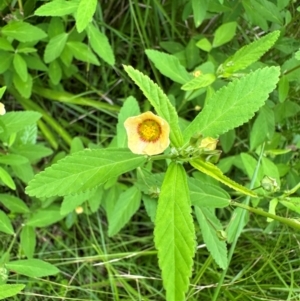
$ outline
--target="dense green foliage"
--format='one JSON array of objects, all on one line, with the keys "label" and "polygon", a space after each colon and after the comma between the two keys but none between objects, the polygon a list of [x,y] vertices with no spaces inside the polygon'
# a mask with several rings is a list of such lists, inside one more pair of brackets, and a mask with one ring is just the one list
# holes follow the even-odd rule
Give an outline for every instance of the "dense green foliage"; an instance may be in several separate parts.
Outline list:
[{"label": "dense green foliage", "polygon": [[[299,99],[300,75],[300,43],[298,29],[300,7],[295,0],[221,0],[135,1],[58,0],[52,1],[0,0],[0,89],[0,93],[7,112],[0,119],[0,300],[169,300],[297,300],[300,288],[299,265],[300,163],[298,158],[300,145]],[[170,123],[170,148],[157,157],[134,154],[128,150],[126,133],[123,123],[127,118],[151,110]],[[217,149],[201,146],[206,137],[219,138]]]}]

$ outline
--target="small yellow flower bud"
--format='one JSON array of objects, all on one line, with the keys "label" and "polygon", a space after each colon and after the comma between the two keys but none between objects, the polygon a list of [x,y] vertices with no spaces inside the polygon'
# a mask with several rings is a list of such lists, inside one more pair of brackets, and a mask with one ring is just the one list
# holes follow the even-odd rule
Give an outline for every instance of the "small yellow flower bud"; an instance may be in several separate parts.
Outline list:
[{"label": "small yellow flower bud", "polygon": [[83,213],[84,211],[83,207],[79,206],[75,209],[76,214],[78,214],[78,215]]},{"label": "small yellow flower bud", "polygon": [[218,140],[210,137],[207,137],[202,140],[200,144],[200,148],[203,148],[209,150],[215,150],[218,142]]}]

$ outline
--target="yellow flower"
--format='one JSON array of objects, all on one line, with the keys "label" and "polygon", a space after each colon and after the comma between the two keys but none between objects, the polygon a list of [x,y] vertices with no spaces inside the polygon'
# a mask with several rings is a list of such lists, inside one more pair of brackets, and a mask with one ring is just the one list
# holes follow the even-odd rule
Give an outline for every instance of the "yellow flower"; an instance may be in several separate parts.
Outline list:
[{"label": "yellow flower", "polygon": [[218,142],[218,140],[210,137],[206,137],[208,138],[204,138],[201,142],[200,146],[198,147],[203,148],[209,150],[215,150],[216,148],[216,146]]},{"label": "yellow flower", "polygon": [[128,118],[124,123],[128,138],[128,147],[133,153],[138,154],[154,155],[162,153],[170,144],[169,136],[170,130],[169,124],[162,118],[149,111],[140,115]]},{"label": "yellow flower", "polygon": [[6,112],[4,104],[0,102],[0,115],[4,115]]}]

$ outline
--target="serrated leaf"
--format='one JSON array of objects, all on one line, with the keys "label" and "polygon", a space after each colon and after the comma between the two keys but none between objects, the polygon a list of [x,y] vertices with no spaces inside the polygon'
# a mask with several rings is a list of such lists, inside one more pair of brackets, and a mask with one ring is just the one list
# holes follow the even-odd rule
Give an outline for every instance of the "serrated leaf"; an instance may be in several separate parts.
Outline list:
[{"label": "serrated leaf", "polygon": [[239,79],[233,81],[213,94],[204,108],[196,117],[184,131],[184,136],[187,141],[194,133],[202,133],[205,137],[209,136],[214,137],[243,124],[253,117],[255,112],[262,106],[268,97],[269,94],[274,90],[279,79],[280,69],[277,67],[267,67],[262,69],[259,69]]},{"label": "serrated leaf", "polygon": [[30,226],[24,226],[21,231],[20,236],[20,245],[24,253],[27,258],[32,258],[35,250],[36,242],[36,237],[35,228],[34,228]]},{"label": "serrated leaf", "polygon": [[42,115],[40,113],[31,111],[25,111],[23,112],[9,112],[2,116],[1,117],[2,122],[5,124],[6,131],[8,135],[22,130],[27,126],[34,124],[40,119]]},{"label": "serrated leaf", "polygon": [[210,85],[216,80],[216,76],[213,74],[205,74],[198,76],[189,81],[181,87],[182,90],[187,91],[194,90],[209,86]]},{"label": "serrated leaf", "polygon": [[116,177],[141,165],[147,160],[147,156],[142,156],[136,155],[125,149],[109,148],[111,149],[88,149],[78,152],[66,157],[39,174],[32,179],[26,189],[26,193],[31,196],[41,197],[60,196],[83,192],[84,191],[95,188],[110,179]]},{"label": "serrated leaf", "polygon": [[260,39],[240,48],[235,54],[227,59],[222,65],[223,73],[231,74],[237,71],[242,70],[249,66],[253,63],[259,60],[275,43],[280,35],[280,31],[277,30],[266,35],[261,38]]},{"label": "serrated leaf", "polygon": [[91,22],[96,9],[97,4],[97,0],[80,0],[77,10],[76,17],[75,15],[76,22],[76,26],[77,30],[79,33],[83,31],[87,26],[89,22]]},{"label": "serrated leaf", "polygon": [[4,212],[0,210],[0,232],[2,232],[10,235],[14,235],[14,230],[13,228],[10,220]]},{"label": "serrated leaf", "polygon": [[28,207],[24,201],[17,197],[13,195],[7,194],[0,194],[0,201],[3,205],[5,207],[11,211],[11,212],[18,213],[29,213],[30,211]]},{"label": "serrated leaf", "polygon": [[212,45],[214,48],[217,47],[218,47],[232,40],[235,35],[235,33],[237,24],[234,20],[234,22],[225,23],[218,27],[215,33]]},{"label": "serrated leaf", "polygon": [[109,224],[108,235],[113,236],[117,234],[129,221],[130,219],[136,212],[140,206],[141,198],[141,192],[137,187],[133,186],[120,194],[116,204],[110,217]]},{"label": "serrated leaf", "polygon": [[192,215],[191,214],[191,207],[188,187],[187,182],[186,173],[182,165],[178,163],[171,162],[168,168],[164,179],[159,198],[155,221],[154,237],[155,245],[158,251],[159,265],[162,271],[163,284],[166,291],[166,300],[179,301],[185,300],[185,294],[189,285],[189,277],[191,276],[193,260],[192,261],[195,251],[195,233]]},{"label": "serrated leaf", "polygon": [[0,300],[7,300],[5,299],[16,295],[25,288],[25,285],[23,284],[2,284],[4,285],[0,285]]},{"label": "serrated leaf", "polygon": [[74,13],[77,9],[79,2],[79,1],[74,0],[70,1],[60,0],[56,0],[45,4],[41,6],[37,9],[35,10],[34,15],[41,16],[63,16],[68,15]]},{"label": "serrated leaf", "polygon": [[146,54],[150,60],[154,63],[155,66],[161,73],[177,83],[184,84],[189,81],[192,77],[180,63],[179,59],[176,57],[159,51],[147,49],[146,51],[145,49]]},{"label": "serrated leaf", "polygon": [[171,141],[174,146],[179,147],[183,144],[183,140],[181,131],[179,127],[178,121],[178,117],[177,113],[175,109],[168,98],[157,84],[154,83],[150,78],[139,71],[130,66],[124,66],[125,71],[142,91],[151,104],[155,109],[157,113],[169,123],[171,129],[170,138]]},{"label": "serrated leaf", "polygon": [[205,183],[197,179],[193,178],[188,178],[188,182],[190,193],[191,200],[192,204],[201,207],[205,207],[220,208],[228,206],[230,203],[231,199],[229,195],[226,191],[219,187],[211,184]]},{"label": "serrated leaf", "polygon": [[87,32],[89,39],[90,44],[94,52],[101,58],[110,65],[113,66],[115,63],[115,59],[114,55],[113,50],[106,36],[106,35],[101,32],[91,23],[90,23],[87,28]]},{"label": "serrated leaf", "polygon": [[47,35],[44,31],[37,27],[28,23],[20,21],[13,21],[3,27],[1,31],[3,35],[13,38],[21,42],[26,42],[37,41],[42,39],[46,37]]},{"label": "serrated leaf", "polygon": [[248,195],[253,197],[257,197],[256,193],[241,185],[235,182],[229,178],[224,175],[220,169],[216,166],[209,162],[205,162],[200,159],[190,160],[189,162],[192,166],[203,173],[208,175],[224,184],[233,189],[246,195]]},{"label": "serrated leaf", "polygon": [[57,268],[53,265],[47,262],[37,259],[29,259],[27,260],[20,260],[12,261],[6,264],[6,268],[19,274],[24,275],[30,277],[44,277],[52,275],[55,275],[59,273],[59,269]]},{"label": "serrated leaf", "polygon": [[61,215],[59,210],[49,209],[41,209],[33,214],[28,220],[25,224],[27,225],[25,226],[38,227],[46,227],[55,223],[63,219],[64,217],[65,216]]},{"label": "serrated leaf", "polygon": [[66,44],[76,59],[84,62],[91,63],[95,65],[100,66],[100,64],[97,58],[87,45],[83,43],[79,42],[72,41],[71,43],[70,41]]},{"label": "serrated leaf", "polygon": [[60,56],[64,48],[69,34],[64,32],[51,38],[47,45],[46,44],[44,55],[44,61],[47,63],[49,63],[53,61]]},{"label": "serrated leaf", "polygon": [[35,162],[39,160],[52,154],[53,152],[51,149],[44,146],[40,144],[23,144],[25,145],[20,144],[13,147],[11,149],[12,151],[27,158],[30,162]]},{"label": "serrated leaf", "polygon": [[216,262],[220,268],[225,269],[227,268],[228,264],[227,254],[227,250],[225,241],[220,239],[217,234],[217,231],[222,231],[222,226],[220,222],[216,217],[214,213],[214,209],[210,208],[195,206],[195,212],[198,222],[200,226],[202,235],[207,248]]},{"label": "serrated leaf", "polygon": [[28,77],[28,73],[27,66],[26,62],[20,54],[16,53],[14,55],[13,61],[13,65],[15,70],[23,82],[26,82]]},{"label": "serrated leaf", "polygon": [[127,134],[124,125],[125,120],[130,117],[135,116],[140,114],[140,109],[137,101],[134,97],[130,96],[125,101],[118,115],[117,134],[117,146],[119,147],[123,147],[123,148],[127,147]]}]

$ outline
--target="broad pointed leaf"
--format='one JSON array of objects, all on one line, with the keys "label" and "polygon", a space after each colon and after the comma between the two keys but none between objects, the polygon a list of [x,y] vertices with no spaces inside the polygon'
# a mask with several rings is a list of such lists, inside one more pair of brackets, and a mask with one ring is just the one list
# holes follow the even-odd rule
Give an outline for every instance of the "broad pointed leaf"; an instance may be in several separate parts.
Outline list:
[{"label": "broad pointed leaf", "polygon": [[155,245],[158,251],[159,265],[162,271],[163,284],[166,291],[166,300],[171,301],[180,301],[185,300],[185,292],[187,291],[192,270],[193,258],[195,251],[195,232],[191,210],[189,191],[187,183],[186,173],[182,165],[178,163],[172,162],[168,168],[161,190],[156,214],[154,235],[155,241]]},{"label": "broad pointed leaf", "polygon": [[184,136],[187,141],[193,134],[200,133],[206,136],[210,136],[215,137],[243,124],[253,117],[255,112],[262,106],[267,99],[269,94],[274,90],[279,79],[280,69],[277,67],[265,67],[267,68],[259,69],[239,79],[233,81],[226,86],[217,91],[209,100],[202,111],[196,117],[184,131]]},{"label": "broad pointed leaf", "polygon": [[226,269],[228,264],[227,255],[227,250],[225,241],[221,239],[218,235],[218,231],[222,231],[222,226],[220,222],[216,217],[214,213],[214,209],[211,208],[195,206],[195,210],[196,216],[200,226],[203,238],[207,248],[216,262],[222,269]]},{"label": "broad pointed leaf", "polygon": [[78,152],[66,157],[39,174],[31,181],[26,189],[27,194],[38,197],[63,196],[70,194],[83,192],[95,188],[110,179],[116,177],[141,165],[148,160],[146,156],[136,155],[125,149],[110,148],[112,149],[88,149]]},{"label": "broad pointed leaf", "polygon": [[26,287],[25,286],[24,284],[2,284],[4,285],[0,285],[0,300],[7,300],[5,299],[16,295],[22,290]]},{"label": "broad pointed leaf", "polygon": [[44,277],[52,275],[59,273],[59,269],[57,268],[53,265],[47,262],[37,259],[30,259],[26,260],[20,260],[12,261],[6,264],[6,268],[19,274],[24,275],[30,277]]}]

